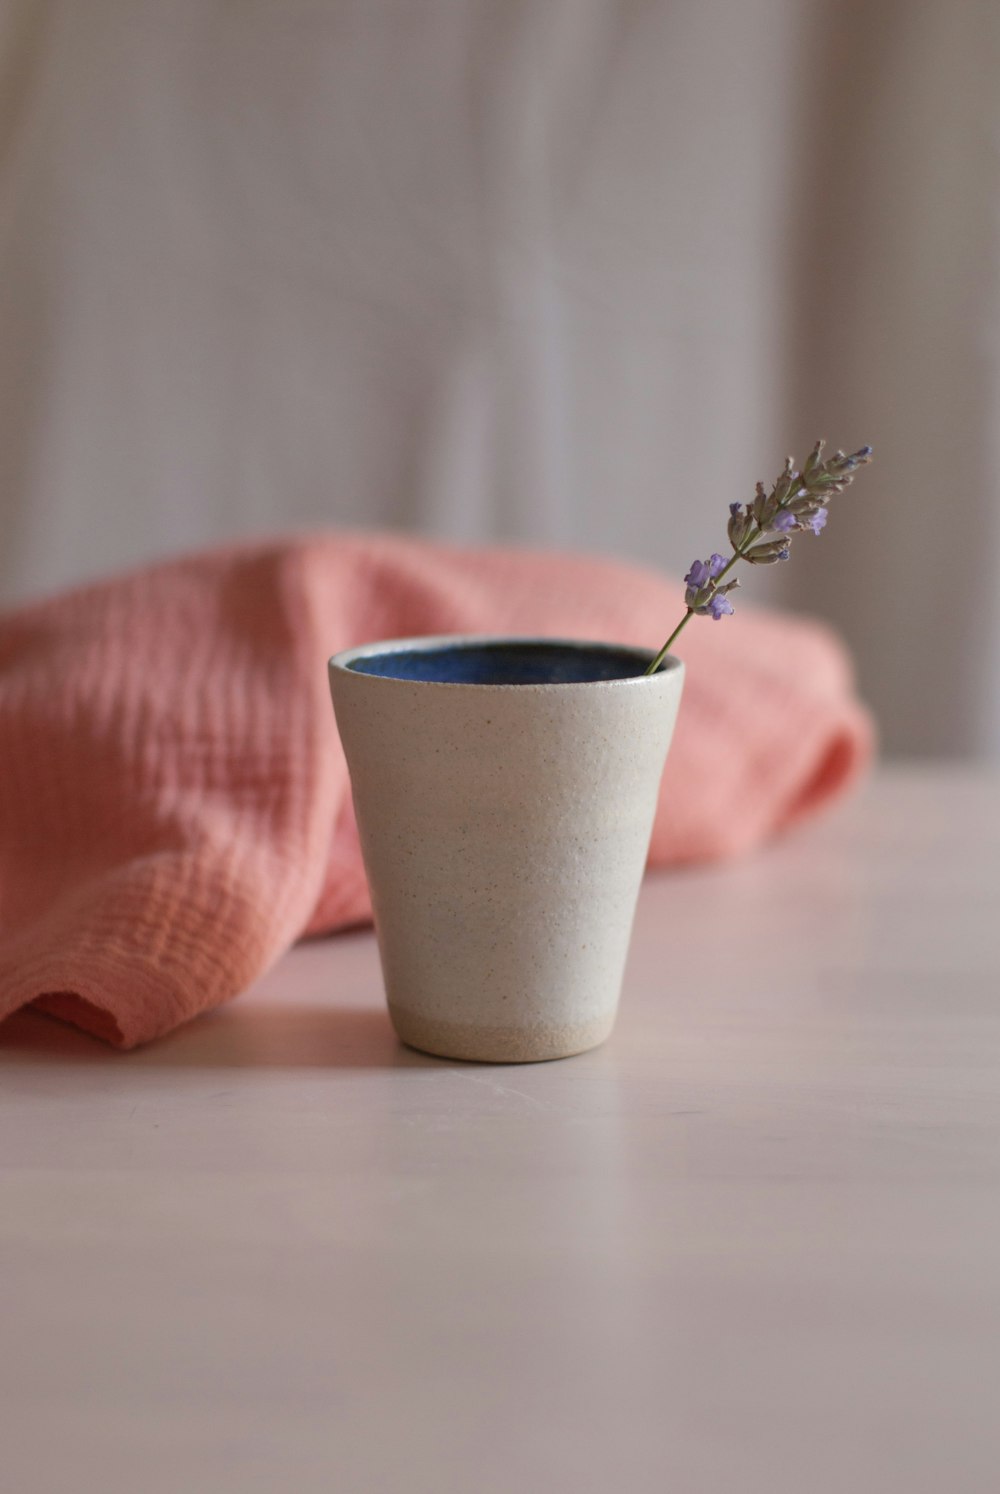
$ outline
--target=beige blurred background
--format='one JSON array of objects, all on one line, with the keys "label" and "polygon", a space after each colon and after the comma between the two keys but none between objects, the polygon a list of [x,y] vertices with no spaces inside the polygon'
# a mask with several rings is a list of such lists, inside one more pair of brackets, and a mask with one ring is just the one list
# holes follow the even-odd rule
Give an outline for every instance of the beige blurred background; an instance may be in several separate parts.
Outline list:
[{"label": "beige blurred background", "polygon": [[679,571],[720,543],[727,507],[822,433],[839,446],[876,445],[877,463],[844,498],[821,540],[801,539],[791,565],[749,577],[748,593],[830,618],[847,634],[890,752],[1000,757],[1000,189],[1000,9],[994,0],[194,0],[0,0],[0,601],[6,604],[153,557],[237,536],[329,525],[390,526],[438,536],[603,550]]}]

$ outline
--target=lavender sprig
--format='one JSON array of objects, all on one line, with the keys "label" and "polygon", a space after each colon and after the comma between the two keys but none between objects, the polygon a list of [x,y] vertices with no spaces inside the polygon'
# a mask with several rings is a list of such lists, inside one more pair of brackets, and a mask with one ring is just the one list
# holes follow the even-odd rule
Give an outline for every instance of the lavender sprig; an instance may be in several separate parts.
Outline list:
[{"label": "lavender sprig", "polygon": [[733,553],[729,559],[714,552],[707,561],[695,560],[684,579],[686,612],[644,674],[655,674],[677,636],[694,615],[706,615],[718,620],[734,612],[728,594],[740,585],[738,579],[724,580],[740,559],[759,566],[789,559],[792,534],[808,531],[818,536],[827,523],[828,501],[851,485],[858,469],[872,460],[872,448],[866,445],[848,456],[839,450],[825,462],[822,457],[824,441],[817,442],[800,470],[795,467],[794,458],[787,458],[783,471],[769,492],[758,481],[753,502],[729,505],[728,537]]}]

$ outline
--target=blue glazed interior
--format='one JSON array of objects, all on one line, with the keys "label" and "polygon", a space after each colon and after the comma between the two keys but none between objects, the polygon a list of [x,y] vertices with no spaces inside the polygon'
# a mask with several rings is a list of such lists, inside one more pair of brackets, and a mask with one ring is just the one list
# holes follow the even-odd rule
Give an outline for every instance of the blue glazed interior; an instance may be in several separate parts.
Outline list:
[{"label": "blue glazed interior", "polygon": [[525,641],[451,645],[447,644],[389,650],[355,659],[348,666],[352,671],[377,676],[424,682],[500,685],[577,683],[623,679],[643,675],[648,662],[648,654],[622,647]]}]

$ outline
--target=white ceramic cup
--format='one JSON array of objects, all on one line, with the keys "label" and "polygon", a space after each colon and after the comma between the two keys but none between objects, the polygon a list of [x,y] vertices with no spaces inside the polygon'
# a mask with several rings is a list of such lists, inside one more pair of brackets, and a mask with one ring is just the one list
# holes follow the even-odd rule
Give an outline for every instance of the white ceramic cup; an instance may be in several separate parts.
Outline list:
[{"label": "white ceramic cup", "polygon": [[682,691],[683,664],[670,656],[654,676],[643,676],[652,652],[609,644],[540,639],[441,637],[378,642],[342,652],[329,661],[332,699],[350,774],[391,1019],[403,1042],[440,1056],[492,1062],[525,1062],[568,1056],[601,1044],[612,1029],[661,778]]}]

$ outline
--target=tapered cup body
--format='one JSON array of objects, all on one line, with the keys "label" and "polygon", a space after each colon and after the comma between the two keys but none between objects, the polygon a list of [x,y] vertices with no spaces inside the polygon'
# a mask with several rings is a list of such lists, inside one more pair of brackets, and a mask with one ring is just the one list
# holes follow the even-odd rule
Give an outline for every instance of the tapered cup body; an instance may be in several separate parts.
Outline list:
[{"label": "tapered cup body", "polygon": [[349,770],[391,1018],[404,1043],[440,1056],[491,1062],[525,1062],[569,1056],[602,1043],[614,1025],[639,886],[644,869],[663,768],[683,687],[683,664],[671,657],[656,675],[643,677],[651,653],[613,645],[544,640],[451,637],[401,640],[348,650],[329,662],[333,704]]}]

